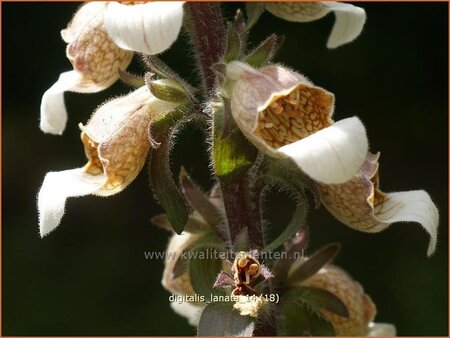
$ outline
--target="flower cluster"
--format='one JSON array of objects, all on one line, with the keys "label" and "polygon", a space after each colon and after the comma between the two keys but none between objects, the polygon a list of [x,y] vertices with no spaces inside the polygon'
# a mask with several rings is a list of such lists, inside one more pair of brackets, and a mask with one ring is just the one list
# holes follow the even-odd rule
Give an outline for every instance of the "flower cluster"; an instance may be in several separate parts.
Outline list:
[{"label": "flower cluster", "polygon": [[[79,124],[87,164],[79,168],[47,173],[38,195],[39,227],[42,238],[61,224],[67,198],[88,195],[109,196],[120,192],[135,179],[149,158],[151,188],[166,214],[154,217],[152,222],[173,232],[167,251],[176,254],[166,258],[162,286],[175,295],[192,297],[193,301],[170,304],[176,312],[188,318],[201,335],[315,335],[395,335],[395,327],[389,324],[374,324],[376,307],[360,285],[343,270],[331,264],[339,248],[333,244],[301,259],[293,259],[293,254],[307,250],[306,206],[307,202],[304,192],[307,188],[339,221],[354,229],[369,233],[380,232],[396,222],[417,222],[431,235],[427,254],[432,256],[437,244],[438,210],[424,190],[384,193],[380,189],[378,154],[371,154],[365,126],[357,116],[334,121],[335,98],[333,93],[315,84],[301,73],[272,61],[280,41],[274,34],[252,51],[247,47],[248,32],[265,11],[288,21],[305,22],[319,19],[333,11],[335,22],[327,44],[327,48],[336,48],[357,38],[364,27],[366,15],[362,8],[340,2],[299,2],[251,3],[247,5],[247,20],[240,10],[227,27],[218,3],[151,2],[142,3],[90,2],[81,7],[61,35],[67,45],[66,54],[74,69],[64,73],[42,96],[40,128],[44,133],[63,134],[68,119],[63,92],[93,93],[106,89],[119,79],[134,87],[131,92],[103,103],[86,124]],[[178,183],[174,181],[170,166],[170,149],[174,144],[176,131],[193,122],[205,129],[207,143],[212,144],[211,159],[215,185],[208,195],[201,191],[183,169]],[[290,223],[279,237],[268,243],[264,235],[260,206],[266,190],[273,186],[285,188],[296,196],[297,208]],[[155,56],[169,48],[177,38],[183,26],[187,31],[195,51],[203,86],[195,89]],[[196,253],[210,249],[237,254],[234,259],[216,258],[205,260],[182,258],[185,252]],[[133,76],[126,71],[134,55],[139,53],[149,67],[143,76]],[[258,255],[282,247],[286,257],[279,259],[259,259]],[[209,295],[228,300],[222,304],[213,300],[203,301]]]}]

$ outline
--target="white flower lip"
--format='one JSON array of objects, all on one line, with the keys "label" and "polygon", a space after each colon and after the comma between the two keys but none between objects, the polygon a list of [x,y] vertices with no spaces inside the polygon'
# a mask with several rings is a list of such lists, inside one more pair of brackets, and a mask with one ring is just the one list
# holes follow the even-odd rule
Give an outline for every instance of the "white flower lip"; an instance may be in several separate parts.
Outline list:
[{"label": "white flower lip", "polygon": [[61,135],[65,128],[68,117],[64,99],[64,92],[69,91],[81,93],[92,93],[100,91],[105,88],[90,82],[83,81],[83,76],[79,71],[74,70],[61,73],[58,79],[42,96],[40,110],[40,129],[45,133],[57,135]]},{"label": "white flower lip", "polygon": [[323,5],[334,12],[336,19],[327,43],[327,48],[335,48],[347,43],[351,42],[358,37],[362,30],[366,20],[366,14],[364,9],[350,4],[337,2],[322,2]]},{"label": "white flower lip", "polygon": [[334,184],[343,183],[351,179],[364,162],[368,151],[368,143],[364,127],[360,120],[356,117],[341,120],[305,138],[282,147],[275,151],[278,152],[290,158],[309,176],[316,181],[327,184]]},{"label": "white flower lip", "polygon": [[104,182],[104,176],[87,175],[82,168],[78,168],[59,172],[49,172],[46,176],[38,196],[39,224],[40,236],[43,237],[55,229],[59,225],[65,210],[65,202],[68,197],[75,197],[88,195],[94,193]]},{"label": "white flower lip", "polygon": [[115,43],[121,48],[135,51],[150,55],[158,54],[169,48],[177,38],[183,21],[183,6],[184,2],[172,1],[168,2],[152,2],[128,6],[115,2],[109,3],[105,15],[105,26],[108,33]]},{"label": "white flower lip", "polygon": [[80,79],[80,75],[75,71],[63,72],[57,81],[44,93],[41,101],[40,114],[40,129],[45,133],[61,135],[65,128],[67,121],[67,112],[64,100],[64,92],[72,89]]},{"label": "white flower lip", "polygon": [[378,206],[376,206],[374,211],[376,218],[383,222],[379,229],[375,228],[376,230],[380,231],[392,223],[399,222],[415,222],[420,224],[430,235],[430,240],[426,255],[430,256],[434,253],[437,243],[439,217],[439,213],[436,206],[432,201],[428,193],[422,190],[416,190],[414,191],[409,191],[388,193],[386,201]]}]

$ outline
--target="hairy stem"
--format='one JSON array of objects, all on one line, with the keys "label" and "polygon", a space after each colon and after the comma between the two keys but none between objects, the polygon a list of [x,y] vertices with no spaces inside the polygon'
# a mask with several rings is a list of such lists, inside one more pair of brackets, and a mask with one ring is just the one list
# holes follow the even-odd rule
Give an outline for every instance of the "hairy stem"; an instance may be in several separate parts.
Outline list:
[{"label": "hairy stem", "polygon": [[186,2],[185,7],[187,18],[186,27],[188,31],[196,53],[202,75],[203,86],[207,95],[213,90],[215,83],[215,75],[211,67],[220,60],[224,51],[225,32],[224,23],[219,3],[209,2]]},{"label": "hairy stem", "polygon": [[238,236],[245,229],[247,229],[248,237],[249,249],[261,249],[263,246],[263,241],[258,210],[257,208],[252,207],[251,198],[254,197],[249,194],[250,190],[249,187],[247,174],[246,173],[231,180],[220,180],[224,205],[228,223],[231,241],[234,245]]}]

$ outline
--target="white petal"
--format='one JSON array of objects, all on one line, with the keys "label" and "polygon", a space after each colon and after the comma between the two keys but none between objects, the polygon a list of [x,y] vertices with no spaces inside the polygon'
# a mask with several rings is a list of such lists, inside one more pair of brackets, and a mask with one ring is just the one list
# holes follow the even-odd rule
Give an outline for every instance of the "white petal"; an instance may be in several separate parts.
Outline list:
[{"label": "white petal", "polygon": [[204,307],[204,305],[194,305],[188,302],[180,302],[182,303],[175,302],[171,302],[170,304],[173,310],[178,314],[188,319],[190,325],[194,326],[198,326],[199,321],[200,319],[201,313]]},{"label": "white petal", "polygon": [[364,126],[356,116],[338,121],[329,127],[323,129],[305,138],[280,148],[276,151],[291,158],[300,168],[305,173],[313,179],[319,182],[327,184],[336,184],[343,183],[349,180],[357,173],[364,162],[368,151],[368,143]]},{"label": "white petal", "polygon": [[375,323],[373,322],[369,324],[369,332],[368,336],[396,336],[396,328],[393,324],[385,323]]},{"label": "white petal", "polygon": [[327,45],[328,48],[335,48],[352,41],[357,37],[358,37],[362,30],[366,19],[366,14],[364,9],[346,3],[336,2],[322,2],[322,4],[335,13],[336,19],[331,33],[328,40]]},{"label": "white petal", "polygon": [[41,101],[41,107],[40,128],[43,132],[53,134],[61,135],[65,128],[67,120],[67,113],[64,101],[64,92],[69,91],[76,87],[82,78],[79,73],[75,71],[69,71],[60,74],[59,78],[44,94]]},{"label": "white petal", "polygon": [[71,197],[82,196],[90,194],[96,191],[99,187],[103,185],[106,178],[102,175],[95,176],[85,173],[82,168],[78,168],[59,172],[50,172],[46,175],[38,196],[39,226],[41,238],[46,235],[58,226],[64,213],[66,198]]},{"label": "white petal", "polygon": [[152,2],[144,4],[134,5],[128,6],[113,2],[109,4],[105,14],[105,26],[109,35],[120,48],[130,50],[136,51],[151,55],[158,54],[169,48],[176,39],[181,28],[183,17],[183,7],[184,2],[171,1],[169,2]]},{"label": "white petal", "polygon": [[430,234],[430,240],[427,253],[429,256],[433,254],[435,250],[437,242],[437,229],[439,221],[439,214],[435,205],[432,201],[428,193],[422,190],[415,190],[417,191],[412,191],[389,193],[387,195],[387,200],[375,208],[375,214],[377,218],[383,222],[388,224],[396,222],[415,222],[420,223],[425,230]]}]

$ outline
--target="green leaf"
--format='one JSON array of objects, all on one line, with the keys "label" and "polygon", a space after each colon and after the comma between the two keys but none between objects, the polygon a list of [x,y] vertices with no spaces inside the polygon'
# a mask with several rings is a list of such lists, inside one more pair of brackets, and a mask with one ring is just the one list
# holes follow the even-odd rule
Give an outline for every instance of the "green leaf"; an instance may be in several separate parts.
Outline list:
[{"label": "green leaf", "polygon": [[254,318],[247,316],[243,316],[232,309],[232,304],[221,302],[209,304],[205,307],[201,315],[198,327],[198,336],[252,336],[255,328]]},{"label": "green leaf", "polygon": [[293,302],[288,302],[284,304],[283,303],[281,319],[278,323],[278,334],[288,336],[335,336],[335,331],[331,323],[325,319],[318,313],[314,311],[305,304],[300,304]]},{"label": "green leaf", "polygon": [[196,293],[205,296],[208,300],[213,293],[218,295],[223,294],[223,290],[214,289],[214,284],[218,275],[222,268],[222,261],[216,256],[219,256],[213,252],[216,248],[209,246],[203,246],[192,249],[189,254],[189,272],[190,278],[193,288]]},{"label": "green leaf", "polygon": [[250,53],[243,61],[256,68],[258,68],[264,65],[268,62],[272,60],[275,55],[275,53],[278,49],[278,37],[274,34],[272,34]]},{"label": "green leaf", "polygon": [[241,42],[238,34],[234,26],[230,23],[228,23],[227,44],[226,51],[224,55],[224,62],[228,63],[229,62],[238,59],[240,55],[241,49]]},{"label": "green leaf", "polygon": [[209,197],[202,192],[195,184],[191,179],[183,166],[180,170],[179,179],[182,190],[186,198],[193,208],[193,209],[197,211],[209,225],[214,226],[221,222],[220,212],[216,206],[210,201]]},{"label": "green leaf", "polygon": [[301,227],[305,226],[306,218],[308,207],[307,201],[303,193],[296,191],[296,207],[291,220],[287,226],[281,234],[273,241],[265,247],[263,251],[269,252],[276,249],[289,239],[293,237]]},{"label": "green leaf", "polygon": [[257,155],[257,149],[252,145],[248,141],[236,125],[230,113],[225,115],[225,110],[223,104],[216,104],[214,108],[214,128],[213,151],[213,161],[215,174],[222,180],[229,181],[247,171],[253,164]]},{"label": "green leaf", "polygon": [[316,252],[305,261],[288,274],[287,284],[297,284],[311,277],[315,274],[324,266],[333,260],[340,250],[340,244],[334,243],[326,246]]},{"label": "green leaf", "polygon": [[317,311],[322,310],[326,310],[345,318],[349,318],[349,313],[347,308],[340,298],[335,295],[327,290],[319,288],[306,286],[300,286],[295,288],[293,292],[289,292],[289,298],[295,299],[308,304]]},{"label": "green leaf", "polygon": [[176,233],[181,234],[188,220],[189,211],[183,196],[175,182],[170,167],[170,153],[172,136],[176,129],[176,124],[180,121],[183,116],[181,110],[176,110],[171,113],[167,114],[152,126],[149,138],[153,142],[160,145],[150,152],[150,160],[149,173],[150,183],[156,198],[165,211],[168,219],[173,229]]}]

